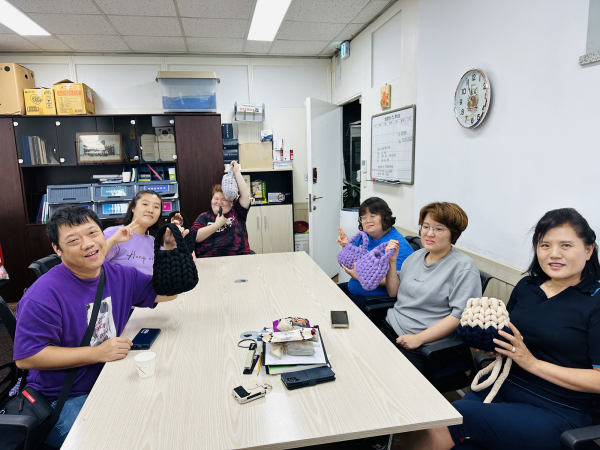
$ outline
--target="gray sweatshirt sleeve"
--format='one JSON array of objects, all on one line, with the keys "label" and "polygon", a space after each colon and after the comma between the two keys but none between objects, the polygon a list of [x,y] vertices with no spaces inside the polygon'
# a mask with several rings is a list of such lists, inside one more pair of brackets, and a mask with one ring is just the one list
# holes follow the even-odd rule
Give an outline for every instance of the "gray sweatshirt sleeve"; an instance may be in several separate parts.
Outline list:
[{"label": "gray sweatshirt sleeve", "polygon": [[449,297],[449,304],[452,309],[451,315],[456,318],[460,318],[469,298],[480,298],[482,294],[480,275],[478,271],[468,269],[460,272],[455,276],[453,289]]}]

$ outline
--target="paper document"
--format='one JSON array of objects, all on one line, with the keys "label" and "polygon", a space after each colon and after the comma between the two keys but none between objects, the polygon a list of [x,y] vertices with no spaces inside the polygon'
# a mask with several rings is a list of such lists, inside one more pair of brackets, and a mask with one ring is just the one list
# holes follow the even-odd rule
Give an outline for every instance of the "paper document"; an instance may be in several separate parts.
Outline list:
[{"label": "paper document", "polygon": [[281,359],[275,358],[270,352],[273,346],[271,343],[266,343],[265,365],[284,365],[307,364],[323,364],[327,362],[323,350],[323,345],[319,342],[307,341],[312,343],[315,350],[315,354],[308,356],[292,356],[284,354]]}]

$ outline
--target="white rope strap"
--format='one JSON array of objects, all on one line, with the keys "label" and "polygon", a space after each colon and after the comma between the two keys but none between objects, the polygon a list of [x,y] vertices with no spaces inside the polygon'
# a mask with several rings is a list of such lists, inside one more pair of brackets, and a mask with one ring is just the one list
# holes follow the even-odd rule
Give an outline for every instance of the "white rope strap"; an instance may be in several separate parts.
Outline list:
[{"label": "white rope strap", "polygon": [[[472,383],[471,388],[474,392],[478,392],[487,388],[494,383],[493,387],[485,398],[484,403],[491,403],[510,371],[513,359],[507,357],[502,373],[498,378],[498,375],[502,366],[502,355],[497,355],[495,361],[477,373]],[[492,374],[481,384],[477,384],[481,378],[490,372],[492,370]]]}]

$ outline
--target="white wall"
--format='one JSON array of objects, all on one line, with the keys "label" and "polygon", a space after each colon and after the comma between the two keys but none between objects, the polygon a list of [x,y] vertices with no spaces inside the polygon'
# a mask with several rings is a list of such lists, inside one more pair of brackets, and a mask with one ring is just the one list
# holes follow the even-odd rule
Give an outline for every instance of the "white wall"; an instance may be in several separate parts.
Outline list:
[{"label": "white wall", "polygon": [[[401,42],[389,42],[389,58],[402,58],[401,71],[396,78],[383,81],[382,85],[387,83],[392,86],[391,108],[394,109],[417,103],[417,48],[418,0],[400,0],[351,41],[351,57],[341,61],[341,86],[337,88],[333,79],[332,102],[342,104],[362,94],[361,120],[363,125],[361,138],[362,158],[368,161],[368,175],[370,171],[371,117],[381,112],[380,101],[380,85],[371,88],[372,66],[372,34],[390,19],[401,13],[402,38]],[[361,196],[363,200],[372,196],[382,197],[389,204],[397,219],[396,225],[413,230],[414,186],[402,185],[393,185],[363,181],[361,188]],[[417,124],[420,119],[419,107],[417,107]],[[417,132],[417,146],[419,141],[419,136]]]},{"label": "white wall", "polygon": [[[600,151],[598,143],[600,108],[600,65],[580,67],[577,58],[585,53],[588,16],[588,0],[507,0],[500,2],[478,2],[475,10],[467,0],[421,0],[419,8],[419,36],[416,153],[415,210],[434,199],[457,202],[469,214],[469,227],[458,242],[461,247],[518,268],[525,268],[530,258],[530,229],[546,211],[561,207],[575,207],[600,233],[600,209],[597,202],[600,183],[598,168]],[[475,130],[462,129],[454,117],[452,98],[457,84],[463,73],[474,67],[482,69],[489,75],[492,91],[491,108],[484,123]],[[475,25],[477,32],[468,29]]]},{"label": "white wall", "polygon": [[308,96],[327,101],[330,93],[329,82],[330,61],[325,59],[279,58],[245,58],[123,55],[111,56],[54,56],[19,54],[0,54],[0,60],[19,63],[34,71],[37,85],[50,87],[57,81],[67,78],[77,82],[84,82],[94,89],[96,96],[96,114],[155,114],[163,112],[160,85],[154,81],[159,70],[186,70],[215,71],[221,80],[217,92],[217,106],[223,123],[233,122],[233,112],[234,102],[266,103],[266,121],[261,124],[243,124],[236,128],[240,142],[259,141],[261,129],[272,129],[276,138],[283,138],[285,147],[294,150],[294,196],[296,203],[304,203],[308,188],[304,176],[306,169],[306,116],[304,101]]}]

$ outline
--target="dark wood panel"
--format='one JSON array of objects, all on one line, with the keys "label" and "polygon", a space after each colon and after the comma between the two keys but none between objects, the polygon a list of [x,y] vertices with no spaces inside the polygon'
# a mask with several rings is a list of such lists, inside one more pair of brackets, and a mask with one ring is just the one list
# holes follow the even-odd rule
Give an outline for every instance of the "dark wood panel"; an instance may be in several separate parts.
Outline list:
[{"label": "dark wood panel", "polygon": [[221,183],[224,172],[223,163],[221,124],[220,115],[214,116],[175,116],[175,129],[177,149],[179,192],[182,212],[187,216],[189,221],[193,222],[199,214],[210,209],[211,191],[213,185]]},{"label": "dark wood panel", "polygon": [[37,260],[54,253],[52,246],[48,237],[47,237],[45,224],[41,225],[27,225],[27,234],[29,246],[29,250],[30,262]]},{"label": "dark wood panel", "polygon": [[0,191],[0,241],[5,261],[5,266],[9,274],[10,282],[0,293],[6,301],[18,301],[21,297],[28,279],[29,252],[25,229],[26,219],[26,214],[14,136],[14,131],[11,118],[0,118],[0,161],[2,161],[1,173],[2,187]]}]

